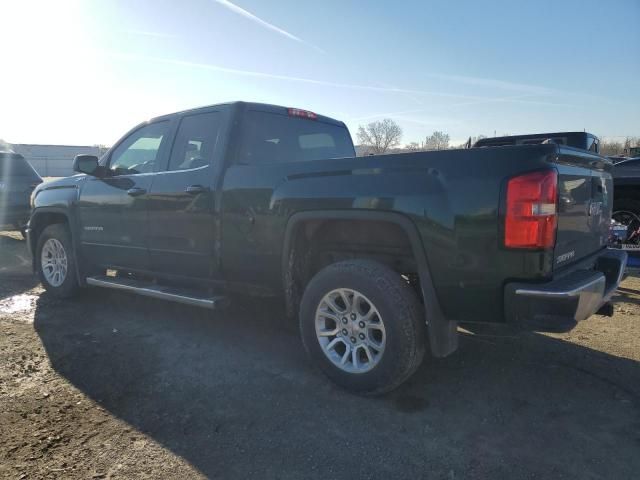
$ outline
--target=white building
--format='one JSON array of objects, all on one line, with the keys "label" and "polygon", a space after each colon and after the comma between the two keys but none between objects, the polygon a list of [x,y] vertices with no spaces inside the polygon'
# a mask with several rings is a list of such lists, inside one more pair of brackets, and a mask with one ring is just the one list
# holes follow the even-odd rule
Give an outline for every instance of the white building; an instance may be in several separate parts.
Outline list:
[{"label": "white building", "polygon": [[88,154],[100,157],[107,149],[97,146],[48,145],[22,144],[12,144],[11,149],[15,152],[21,154],[34,168],[41,177],[60,177],[69,176],[73,174],[72,168],[74,157],[79,154]]}]

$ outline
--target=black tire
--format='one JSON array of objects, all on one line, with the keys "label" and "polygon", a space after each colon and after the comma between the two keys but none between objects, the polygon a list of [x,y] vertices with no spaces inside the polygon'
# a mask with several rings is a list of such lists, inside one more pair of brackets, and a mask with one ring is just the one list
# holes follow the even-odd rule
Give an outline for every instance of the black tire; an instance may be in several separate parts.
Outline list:
[{"label": "black tire", "polygon": [[[300,307],[300,327],[303,344],[313,362],[334,382],[349,391],[365,395],[375,395],[388,392],[396,388],[409,378],[421,364],[425,354],[425,324],[422,307],[413,289],[400,275],[389,268],[377,262],[369,260],[350,260],[329,265],[316,274],[307,285]],[[386,333],[386,346],[378,363],[370,370],[363,373],[353,373],[347,372],[335,365],[325,354],[316,334],[315,320],[317,308],[325,295],[338,288],[354,289],[366,296],[375,306],[383,320]]]},{"label": "black tire", "polygon": [[[629,198],[614,199],[614,204],[612,216],[613,219],[620,222],[629,227],[628,234],[629,235],[640,228],[640,200]],[[640,243],[640,238],[637,237],[631,240],[632,243]]]},{"label": "black tire", "polygon": [[[77,293],[79,287],[76,270],[75,258],[73,252],[71,237],[70,233],[66,225],[62,224],[55,224],[46,227],[38,237],[35,262],[39,278],[45,289],[54,296],[60,298],[68,298]],[[66,275],[61,285],[57,286],[52,285],[47,279],[43,271],[42,262],[42,251],[45,244],[50,239],[56,239],[61,243],[66,255],[67,261],[67,270]]]}]

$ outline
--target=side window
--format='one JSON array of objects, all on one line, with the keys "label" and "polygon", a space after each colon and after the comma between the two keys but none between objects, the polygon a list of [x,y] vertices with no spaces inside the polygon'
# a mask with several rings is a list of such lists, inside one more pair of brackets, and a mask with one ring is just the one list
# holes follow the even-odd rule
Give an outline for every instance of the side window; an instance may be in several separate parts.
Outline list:
[{"label": "side window", "polygon": [[111,155],[109,167],[116,175],[121,175],[145,173],[153,172],[160,148],[169,128],[169,121],[164,121],[144,126],[137,130],[127,137],[114,151]]},{"label": "side window", "polygon": [[177,171],[197,168],[209,165],[213,163],[213,155],[219,132],[221,125],[221,116],[219,112],[212,112],[185,116],[181,121],[171,153],[168,170],[173,171]]}]

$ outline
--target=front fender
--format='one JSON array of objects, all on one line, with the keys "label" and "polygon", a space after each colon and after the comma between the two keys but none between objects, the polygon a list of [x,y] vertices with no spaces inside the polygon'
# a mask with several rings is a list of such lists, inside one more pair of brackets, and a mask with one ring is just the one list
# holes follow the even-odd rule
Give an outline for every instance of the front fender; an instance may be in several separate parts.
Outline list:
[{"label": "front fender", "polygon": [[[79,247],[77,240],[78,225],[75,210],[78,201],[80,184],[82,177],[74,177],[55,182],[51,185],[45,185],[34,193],[32,210],[27,230],[27,240],[32,259],[32,269],[36,272],[36,251],[38,238],[43,229],[52,224],[59,223],[66,223],[70,231],[73,251],[78,278],[81,283],[84,276],[80,276]],[[64,181],[69,183],[57,184]]]}]

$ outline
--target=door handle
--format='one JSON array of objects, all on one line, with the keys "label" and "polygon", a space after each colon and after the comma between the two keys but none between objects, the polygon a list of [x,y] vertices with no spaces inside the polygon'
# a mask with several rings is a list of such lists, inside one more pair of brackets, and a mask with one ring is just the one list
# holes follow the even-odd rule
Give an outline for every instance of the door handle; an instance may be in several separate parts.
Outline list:
[{"label": "door handle", "polygon": [[210,188],[200,185],[192,185],[188,187],[187,187],[185,191],[189,194],[192,195],[196,195],[202,193],[208,192]]},{"label": "door handle", "polygon": [[147,193],[147,190],[142,188],[136,187],[135,187],[128,190],[127,193],[130,196],[135,197],[143,195]]}]

